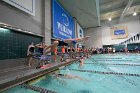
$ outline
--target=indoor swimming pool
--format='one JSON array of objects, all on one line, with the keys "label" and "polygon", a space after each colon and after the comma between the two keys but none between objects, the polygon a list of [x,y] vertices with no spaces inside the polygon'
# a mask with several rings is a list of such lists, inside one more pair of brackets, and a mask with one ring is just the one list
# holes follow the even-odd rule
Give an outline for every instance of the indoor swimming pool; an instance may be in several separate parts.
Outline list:
[{"label": "indoor swimming pool", "polygon": [[[39,88],[51,90],[53,92],[48,92],[50,93],[54,92],[55,93],[139,93],[140,86],[139,81],[140,83],[140,54],[101,54],[99,55],[94,55],[91,57],[85,60],[83,66],[79,65],[79,62],[76,62],[70,65],[65,67],[61,67],[60,70],[50,74],[40,77],[40,78],[29,82],[28,84],[32,86],[39,87]],[[39,92],[31,90],[30,88],[26,88],[21,85],[20,85],[3,92],[4,93],[39,93]],[[44,93],[46,92],[41,92]]]}]

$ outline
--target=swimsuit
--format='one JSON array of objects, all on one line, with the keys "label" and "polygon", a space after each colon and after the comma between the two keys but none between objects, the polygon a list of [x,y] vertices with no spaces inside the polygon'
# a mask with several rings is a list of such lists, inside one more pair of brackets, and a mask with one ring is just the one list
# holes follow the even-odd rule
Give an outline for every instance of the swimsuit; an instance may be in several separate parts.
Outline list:
[{"label": "swimsuit", "polygon": [[30,47],[29,50],[29,55],[27,56],[33,56],[34,54],[35,47],[34,49],[34,47]]},{"label": "swimsuit", "polygon": [[65,47],[60,48],[62,49],[62,53],[65,53]]},{"label": "swimsuit", "polygon": [[38,48],[38,52],[42,54],[43,54],[43,48]]},{"label": "swimsuit", "polygon": [[29,51],[33,53],[35,49],[34,47],[30,47],[29,50]]},{"label": "swimsuit", "polygon": [[57,50],[59,49],[55,48],[51,53],[51,55],[56,55],[58,51]]}]

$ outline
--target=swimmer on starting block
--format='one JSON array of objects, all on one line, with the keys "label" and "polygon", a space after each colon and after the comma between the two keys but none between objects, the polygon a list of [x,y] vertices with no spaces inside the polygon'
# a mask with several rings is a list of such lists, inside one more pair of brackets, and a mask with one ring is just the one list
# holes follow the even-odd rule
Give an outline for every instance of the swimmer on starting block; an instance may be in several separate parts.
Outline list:
[{"label": "swimmer on starting block", "polygon": [[59,41],[57,40],[52,43],[54,44],[50,44],[52,45],[46,47],[44,53],[42,57],[45,57],[46,54],[51,53],[54,59],[54,62],[56,62],[57,51],[57,47],[59,43]]},{"label": "swimmer on starting block", "polygon": [[90,37],[91,36],[86,36],[82,38],[76,38],[68,39],[62,40],[66,43],[71,44],[76,44],[77,42],[81,42],[89,39]]},{"label": "swimmer on starting block", "polygon": [[33,62],[33,58],[32,57],[34,56],[35,48],[34,43],[32,41],[31,45],[28,46],[27,55],[29,58],[28,66],[31,67],[31,66]]},{"label": "swimmer on starting block", "polygon": [[91,36],[86,36],[82,38],[75,38],[62,40],[66,43],[68,43],[68,46],[70,47],[70,51],[69,54],[70,52],[70,57],[72,57],[72,49],[74,45],[78,42],[82,42],[89,39],[90,37]]},{"label": "swimmer on starting block", "polygon": [[[59,43],[59,40],[55,40],[52,45],[45,47],[45,51],[43,55],[43,58],[46,54],[51,53],[52,54],[55,62],[56,62],[57,51],[57,47]],[[91,37],[89,36],[87,36],[83,38],[78,38],[68,39],[62,40],[66,43],[71,44],[76,44],[76,42],[80,42],[85,40],[89,40],[87,39]]]}]

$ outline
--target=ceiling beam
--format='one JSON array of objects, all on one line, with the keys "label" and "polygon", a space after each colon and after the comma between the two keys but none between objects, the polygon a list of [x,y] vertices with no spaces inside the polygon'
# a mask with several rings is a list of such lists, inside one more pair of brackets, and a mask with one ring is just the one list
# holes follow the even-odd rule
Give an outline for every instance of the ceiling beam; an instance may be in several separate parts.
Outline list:
[{"label": "ceiling beam", "polygon": [[122,13],[119,20],[119,23],[122,21],[126,14],[126,13],[130,8],[133,2],[133,0],[129,0],[128,3]]},{"label": "ceiling beam", "polygon": [[106,12],[102,12],[101,15],[109,13],[116,11],[122,10],[126,7],[120,7],[112,10],[110,10]]},{"label": "ceiling beam", "polygon": [[118,4],[122,2],[123,4],[124,0],[113,0],[110,2],[108,2],[100,5],[101,9],[104,8],[108,7],[106,6],[111,6],[113,4]]},{"label": "ceiling beam", "polygon": [[98,25],[100,26],[101,25],[100,22],[100,9],[99,4],[99,0],[95,0],[96,5],[96,9],[98,20]]},{"label": "ceiling beam", "polygon": [[[120,7],[112,10],[111,9],[106,12],[101,12],[101,15],[108,13],[110,13],[114,11],[117,11],[122,10],[126,7],[122,6],[124,7]],[[140,5],[140,3],[135,3],[131,5],[131,7],[138,6]]]},{"label": "ceiling beam", "polygon": [[91,26],[93,27],[82,28],[85,30],[93,29],[101,27],[102,26]]},{"label": "ceiling beam", "polygon": [[111,13],[111,16],[110,15],[110,13],[109,13],[102,15],[101,16],[101,20],[108,20],[109,17],[111,17],[113,19],[119,16],[120,18],[121,12],[122,11],[115,11]]},{"label": "ceiling beam", "polygon": [[[124,9],[119,9],[121,10],[115,10],[117,11],[109,12],[104,14],[101,14],[101,21],[106,20],[108,20],[109,16],[110,13],[111,13],[111,15],[112,19],[120,17],[123,10]],[[135,12],[139,13],[140,11],[140,5],[138,5],[130,7],[129,11],[127,11],[126,15],[130,15],[133,14],[133,13],[135,9]]]},{"label": "ceiling beam", "polygon": [[114,0],[110,1],[106,3],[99,5],[102,7],[103,6],[112,5],[112,3],[121,2],[118,0]]}]

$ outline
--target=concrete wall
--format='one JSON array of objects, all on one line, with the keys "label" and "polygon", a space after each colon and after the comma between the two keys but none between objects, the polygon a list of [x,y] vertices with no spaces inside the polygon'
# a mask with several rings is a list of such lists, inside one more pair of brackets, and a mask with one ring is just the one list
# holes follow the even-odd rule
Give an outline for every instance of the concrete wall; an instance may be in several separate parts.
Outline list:
[{"label": "concrete wall", "polygon": [[91,28],[89,29],[85,29],[84,32],[84,36],[89,35],[87,36],[91,36],[91,37],[88,41],[84,42],[84,45],[89,48],[93,47],[98,48],[96,47],[101,48],[102,46],[102,33],[101,28]]},{"label": "concrete wall", "polygon": [[[35,16],[33,16],[14,7],[6,3],[1,0],[0,1],[0,22],[2,22],[13,26],[18,28],[33,32],[34,33],[40,34],[44,36],[45,37],[44,40],[47,45],[51,44],[51,0],[35,0]],[[16,61],[9,59],[11,60],[0,60],[1,65],[2,65],[4,66],[0,68],[19,66],[17,65],[21,65],[25,62],[21,62],[24,60],[17,59]],[[9,62],[14,65],[9,65],[8,66]]]},{"label": "concrete wall", "polygon": [[0,22],[6,23],[16,27],[18,28],[25,29],[25,30],[40,34],[42,34],[42,0],[35,0],[35,7],[36,5],[35,13],[36,11],[35,16],[33,16],[24,12],[23,11],[12,6],[6,3],[1,0],[0,3]]},{"label": "concrete wall", "polygon": [[46,42],[44,43],[51,44],[51,0],[35,0],[35,16],[33,16],[27,13],[8,4],[3,1],[0,1],[0,22],[1,22],[12,25],[12,26],[23,29],[29,31],[30,31],[34,33],[40,34],[46,37],[45,38],[44,41]]},{"label": "concrete wall", "polygon": [[45,20],[45,31],[44,29],[45,33],[45,43],[48,45],[52,44],[51,43],[51,30],[52,32],[51,23],[51,14],[52,16],[51,11],[51,0],[45,0],[45,9],[44,14],[45,12],[45,18],[44,16]]},{"label": "concrete wall", "polygon": [[[118,43],[120,43],[137,34],[138,33],[140,33],[140,23],[139,16],[134,17],[133,16],[127,17],[124,19],[124,22],[120,24],[117,24],[114,22],[109,23],[112,25],[110,26],[127,26],[128,30],[128,34],[129,34],[128,38],[122,39],[117,39],[113,40],[111,39],[110,28],[111,27],[107,26],[101,28],[102,34],[102,41],[103,45],[120,44]],[[138,42],[137,40],[136,42]]]},{"label": "concrete wall", "polygon": [[[102,27],[95,28],[85,29],[84,31],[84,35],[88,35],[92,37],[90,39],[89,41],[84,43],[85,46],[88,47],[102,47],[102,45],[107,45],[118,44],[123,41],[124,41],[129,38],[137,34],[138,33],[140,33],[140,19],[139,15],[135,17],[131,16],[127,17],[125,17],[123,22],[120,24],[116,23],[118,22],[118,20],[114,20],[110,22],[102,23]],[[124,39],[120,39],[112,40],[111,38],[110,31],[110,27],[115,26],[119,26],[119,25],[123,26],[127,26],[128,27],[128,31],[129,35],[128,38]],[[140,44],[140,41],[136,41],[137,43],[139,42]]]}]

